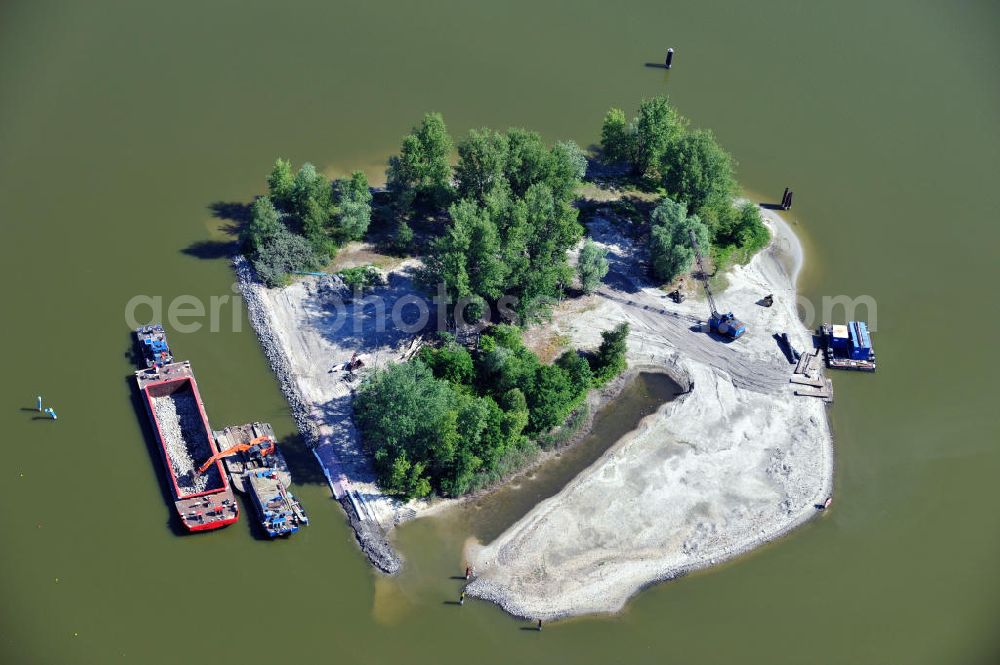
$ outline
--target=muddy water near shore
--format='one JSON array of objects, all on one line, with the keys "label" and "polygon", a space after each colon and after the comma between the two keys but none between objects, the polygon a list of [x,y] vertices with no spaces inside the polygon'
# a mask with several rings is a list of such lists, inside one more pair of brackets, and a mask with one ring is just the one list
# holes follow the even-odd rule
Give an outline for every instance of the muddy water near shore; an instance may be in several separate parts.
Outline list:
[{"label": "muddy water near shore", "polygon": [[[460,505],[440,516],[429,516],[426,521],[435,521],[434,531],[455,530],[485,543],[491,541],[541,501],[557,493],[578,474],[596,461],[623,436],[635,429],[641,420],[678,395],[682,389],[670,376],[655,372],[640,372],[618,395],[595,414],[590,432],[577,443],[557,451],[536,467],[481,498]],[[418,520],[399,529],[398,539],[403,550],[409,549],[406,544],[411,529],[415,531],[425,527]]]},{"label": "muddy water near shore", "polygon": [[590,431],[578,442],[554,453],[535,467],[495,490],[475,499],[447,508],[441,513],[419,518],[396,529],[393,542],[401,552],[418,552],[436,549],[442,553],[431,564],[424,560],[406,566],[397,578],[384,578],[378,581],[379,591],[376,595],[375,612],[376,617],[398,617],[410,605],[408,599],[427,593],[440,593],[440,581],[461,575],[465,565],[462,555],[465,544],[471,539],[484,543],[490,542],[527,513],[541,501],[556,494],[577,475],[596,461],[619,440],[637,427],[642,420],[682,393],[682,388],[667,374],[656,372],[639,372],[615,398],[600,408],[594,416]]}]

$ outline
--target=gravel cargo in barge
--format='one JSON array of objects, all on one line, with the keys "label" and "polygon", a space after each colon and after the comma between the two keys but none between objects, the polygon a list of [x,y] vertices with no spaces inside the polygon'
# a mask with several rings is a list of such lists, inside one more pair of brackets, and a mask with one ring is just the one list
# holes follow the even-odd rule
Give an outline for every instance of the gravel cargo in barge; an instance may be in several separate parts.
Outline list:
[{"label": "gravel cargo in barge", "polygon": [[222,465],[217,461],[201,475],[197,473],[197,463],[218,453],[215,445],[193,373],[188,361],[146,368],[135,373],[138,386],[149,417],[166,468],[169,488],[182,523],[190,532],[215,529],[236,522],[240,513]]},{"label": "gravel cargo in barge", "polygon": [[288,490],[291,482],[291,475],[284,457],[277,447],[272,425],[258,422],[226,428],[213,432],[219,451],[216,457],[207,460],[206,465],[220,458],[231,477],[232,483],[236,490],[247,495],[251,498],[262,527],[270,538],[290,535],[309,522],[301,504]]}]

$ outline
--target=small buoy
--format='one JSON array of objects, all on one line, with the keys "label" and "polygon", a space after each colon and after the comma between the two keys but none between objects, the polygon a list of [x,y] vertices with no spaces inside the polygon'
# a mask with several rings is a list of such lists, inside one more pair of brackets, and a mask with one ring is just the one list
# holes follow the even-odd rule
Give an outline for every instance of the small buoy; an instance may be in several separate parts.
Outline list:
[{"label": "small buoy", "polygon": [[665,68],[669,70],[672,66],[672,62],[674,54],[674,48],[668,48],[665,60]]}]

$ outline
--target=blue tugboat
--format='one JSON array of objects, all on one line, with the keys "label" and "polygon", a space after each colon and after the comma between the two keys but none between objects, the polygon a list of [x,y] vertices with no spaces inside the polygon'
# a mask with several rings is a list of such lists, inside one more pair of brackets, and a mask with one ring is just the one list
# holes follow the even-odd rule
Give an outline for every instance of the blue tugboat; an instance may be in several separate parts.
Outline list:
[{"label": "blue tugboat", "polygon": [[157,324],[138,327],[135,332],[138,349],[146,368],[162,367],[173,362],[173,355],[168,345],[165,331],[162,325]]}]

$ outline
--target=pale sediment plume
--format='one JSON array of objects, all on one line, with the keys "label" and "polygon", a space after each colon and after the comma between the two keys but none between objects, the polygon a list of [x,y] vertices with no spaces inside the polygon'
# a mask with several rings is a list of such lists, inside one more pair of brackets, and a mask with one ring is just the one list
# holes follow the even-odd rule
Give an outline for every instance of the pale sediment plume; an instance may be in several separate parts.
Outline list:
[{"label": "pale sediment plume", "polygon": [[[664,292],[646,283],[631,245],[608,220],[596,219],[590,233],[610,250],[613,289],[604,287],[588,304],[557,312],[554,324],[579,347],[599,344],[599,332],[625,320],[631,324],[628,358],[632,366],[661,367],[692,390],[661,408],[555,496],[541,503],[489,545],[471,545],[467,554],[478,575],[466,590],[470,595],[492,600],[517,616],[546,619],[579,614],[616,611],[641,588],[730,558],[777,537],[814,516],[832,488],[833,443],[822,401],[794,395],[788,380],[793,370],[770,335],[786,331],[797,349],[811,348],[811,334],[796,317],[794,281],[802,255],[797,240],[780,217],[765,211],[773,242],[747,265],[728,272],[729,286],[717,298],[723,311],[732,310],[750,326],[747,335],[729,344],[697,331],[697,321],[707,319],[707,305],[702,297],[677,305],[664,299]],[[769,292],[775,296],[775,306],[766,309],[756,302]]]},{"label": "pale sediment plume", "polygon": [[203,474],[197,474],[196,469],[212,455],[199,408],[193,394],[186,392],[180,392],[169,395],[153,398],[153,406],[157,421],[178,486],[183,496],[202,492],[219,485],[218,469],[213,466]]}]

